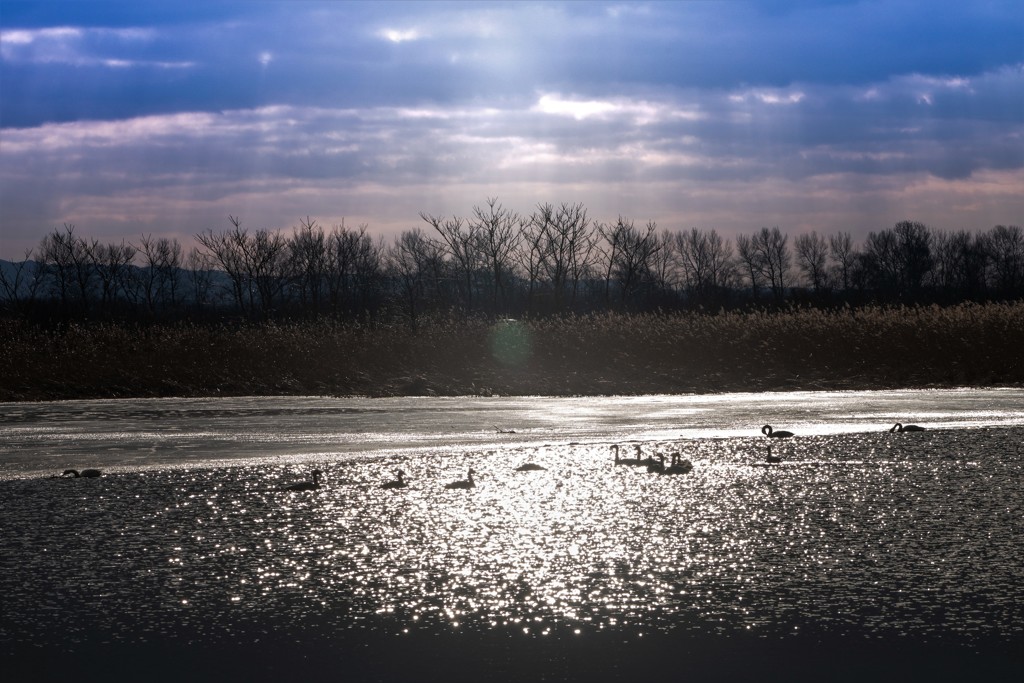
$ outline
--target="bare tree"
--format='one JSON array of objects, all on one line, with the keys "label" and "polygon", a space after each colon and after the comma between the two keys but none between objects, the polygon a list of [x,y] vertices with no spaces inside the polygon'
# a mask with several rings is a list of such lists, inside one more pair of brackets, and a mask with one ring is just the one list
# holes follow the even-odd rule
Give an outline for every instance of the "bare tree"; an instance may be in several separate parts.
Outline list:
[{"label": "bare tree", "polygon": [[652,257],[661,247],[656,235],[657,224],[651,220],[643,230],[637,229],[633,222],[620,216],[615,226],[598,225],[597,229],[607,244],[605,252],[606,275],[605,296],[610,305],[610,283],[613,279],[618,284],[621,306],[628,307],[635,298],[642,284],[649,279]]},{"label": "bare tree", "polygon": [[329,236],[326,267],[328,294],[332,310],[336,314],[357,315],[366,311],[371,307],[382,277],[384,245],[374,242],[368,233],[368,227],[364,224],[353,230],[342,225],[334,226]]},{"label": "bare tree", "polygon": [[425,235],[420,229],[414,228],[401,234],[387,252],[388,269],[396,279],[404,305],[405,312],[411,324],[416,326],[421,309],[425,308],[439,292],[440,280],[439,273],[444,269],[443,258],[444,249],[441,244]]},{"label": "bare tree", "polygon": [[755,246],[753,238],[747,235],[739,234],[736,239],[737,251],[740,266],[750,286],[752,298],[756,300],[762,282],[764,267],[762,263],[764,256]]},{"label": "bare tree", "polygon": [[241,227],[239,219],[229,216],[233,229],[216,235],[212,230],[196,235],[197,241],[210,252],[230,278],[236,303],[243,314],[252,317],[259,315],[265,317],[273,313],[287,282],[288,265],[287,242],[279,233],[260,229],[251,235]]},{"label": "bare tree", "polygon": [[305,312],[315,314],[321,312],[322,298],[326,288],[328,251],[324,229],[308,217],[293,231],[293,235],[289,242],[289,254],[291,259],[290,270],[294,277],[294,283],[298,293],[300,305]]},{"label": "bare tree", "polygon": [[596,242],[595,227],[590,221],[582,204],[563,204],[556,207],[550,204],[539,205],[523,228],[524,249],[520,253],[520,262],[525,268],[532,283],[544,274],[553,298],[554,308],[559,311],[575,307],[581,281],[594,264]]},{"label": "bare tree", "polygon": [[767,280],[776,300],[782,301],[788,283],[788,279],[791,256],[787,243],[789,237],[783,235],[777,226],[770,229],[764,227],[752,237],[752,242],[755,250],[761,253],[760,262],[763,274]]},{"label": "bare tree", "polygon": [[807,281],[816,294],[825,287],[827,274],[826,266],[828,251],[828,246],[825,239],[819,236],[816,231],[798,235],[794,243],[798,266]]},{"label": "bare tree", "polygon": [[1024,233],[1020,226],[1013,225],[1009,226],[997,225],[985,235],[987,249],[992,261],[991,279],[993,287],[1003,296],[1013,296],[1021,294],[1021,289],[1024,284]]},{"label": "bare tree", "polygon": [[481,260],[481,254],[479,250],[478,225],[474,223],[466,223],[463,219],[453,216],[450,220],[420,212],[420,217],[432,227],[441,238],[460,275],[464,307],[468,310],[472,308],[474,297],[474,279]]},{"label": "bare tree", "polygon": [[473,208],[474,218],[468,231],[476,234],[478,242],[478,250],[487,263],[491,279],[492,298],[491,305],[493,311],[498,311],[499,299],[505,296],[504,286],[505,276],[512,273],[513,257],[525,222],[518,214],[503,207],[496,198],[487,198],[486,209],[477,206]]},{"label": "bare tree", "polygon": [[840,284],[842,291],[846,292],[851,288],[853,270],[856,266],[858,255],[854,248],[850,232],[840,232],[829,237],[829,254],[832,260],[834,277]]},{"label": "bare tree", "polygon": [[22,316],[27,317],[38,295],[40,287],[44,281],[41,265],[33,258],[34,250],[30,248],[25,251],[23,259],[19,262],[13,263],[9,273],[5,268],[0,267],[0,285],[10,306]]},{"label": "bare tree", "polygon": [[693,302],[699,304],[710,303],[728,286],[732,277],[732,244],[727,240],[723,240],[715,230],[701,231],[696,228],[674,234],[674,251],[683,275],[683,280],[689,296]]},{"label": "bare tree", "polygon": [[66,314],[70,312],[71,304],[77,304],[80,310],[87,315],[95,273],[88,244],[74,233],[74,226],[64,223],[63,230],[55,229],[41,240],[39,248],[40,261],[43,265],[44,275],[57,295]]},{"label": "bare tree", "polygon": [[863,264],[868,283],[884,296],[891,298],[904,297],[915,298],[933,264],[931,249],[932,236],[923,224],[903,221],[891,229],[869,233],[861,260]]},{"label": "bare tree", "polygon": [[94,242],[89,246],[90,256],[101,286],[101,304],[109,310],[117,305],[118,300],[125,300],[130,294],[130,269],[137,252],[136,248],[123,241],[119,244],[102,245]]},{"label": "bare tree", "polygon": [[211,303],[210,296],[214,264],[212,257],[208,254],[196,248],[191,248],[187,258],[187,271],[193,295],[193,301],[195,308],[199,310]]},{"label": "bare tree", "polygon": [[182,264],[182,247],[176,239],[160,238],[154,239],[152,235],[143,235],[140,241],[139,251],[141,255],[143,266],[142,274],[143,292],[148,310],[152,314],[161,309],[178,306]]}]

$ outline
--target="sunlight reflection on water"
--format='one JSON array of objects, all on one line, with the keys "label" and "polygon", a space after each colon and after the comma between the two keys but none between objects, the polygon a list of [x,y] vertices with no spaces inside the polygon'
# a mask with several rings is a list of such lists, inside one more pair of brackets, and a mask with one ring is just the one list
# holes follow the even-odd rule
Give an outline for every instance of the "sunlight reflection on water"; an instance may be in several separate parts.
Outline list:
[{"label": "sunlight reflection on water", "polygon": [[[67,648],[97,632],[114,641],[142,641],[186,629],[199,638],[238,638],[240,631],[320,622],[328,629],[418,630],[516,628],[527,634],[572,630],[751,632],[774,637],[798,630],[867,637],[1013,641],[1024,636],[1024,493],[1021,474],[1021,427],[897,434],[817,435],[775,445],[781,465],[763,466],[767,440],[752,438],[646,443],[644,452],[680,450],[695,466],[691,475],[668,477],[614,464],[607,443],[420,452],[386,459],[322,460],[326,486],[316,492],[283,492],[283,485],[309,477],[308,466],[261,463],[120,473],[93,480],[25,479],[2,482],[0,588],[6,597],[0,642],[57,642]],[[464,477],[469,465],[478,472],[475,490],[444,490],[443,483]],[[379,488],[400,466],[411,483],[399,491]],[[529,460],[548,470],[516,473],[513,467]]]}]

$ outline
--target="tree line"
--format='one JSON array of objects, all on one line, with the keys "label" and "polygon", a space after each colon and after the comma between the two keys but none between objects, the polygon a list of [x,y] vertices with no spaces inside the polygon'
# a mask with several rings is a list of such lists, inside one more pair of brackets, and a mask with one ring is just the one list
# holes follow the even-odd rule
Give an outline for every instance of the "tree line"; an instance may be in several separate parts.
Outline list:
[{"label": "tree line", "polygon": [[1016,299],[1024,295],[1024,233],[1019,226],[997,225],[987,232],[935,230],[908,220],[870,234],[858,245],[848,232],[800,234],[793,240],[778,227],[764,228],[728,240],[713,229],[660,230],[653,220],[641,225],[623,217],[608,223],[592,220],[583,204],[540,204],[529,214],[516,213],[492,198],[466,216],[419,215],[423,223],[389,240],[372,237],[366,225],[325,227],[307,217],[290,231],[244,228],[240,219],[230,216],[228,229],[201,231],[188,251],[177,240],[144,235],[135,243],[106,244],[80,236],[71,224],[51,230],[23,260],[0,269],[0,304],[7,314],[39,319],[123,318],[128,319],[167,319],[235,316],[254,320],[327,317],[344,320],[403,319],[413,324],[424,316],[448,312],[510,316],[616,311],[723,310],[753,305],[902,303],[907,304]]}]

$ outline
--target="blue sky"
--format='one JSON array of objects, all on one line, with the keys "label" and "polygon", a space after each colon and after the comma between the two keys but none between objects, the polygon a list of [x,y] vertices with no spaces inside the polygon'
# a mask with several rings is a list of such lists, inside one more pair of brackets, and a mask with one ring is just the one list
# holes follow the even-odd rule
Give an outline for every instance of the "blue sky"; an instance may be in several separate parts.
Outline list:
[{"label": "blue sky", "polygon": [[777,225],[788,233],[850,231],[858,238],[907,218],[944,230],[1024,223],[1024,2],[844,1],[375,3],[326,1],[23,2],[0,0],[0,258],[18,258],[52,228],[71,222],[84,235],[105,241],[136,240],[144,233],[175,236],[189,247],[196,232],[226,229],[231,214],[249,228],[291,229],[308,216],[327,226],[364,224],[385,238],[423,224],[418,213],[467,215],[490,196],[525,214],[541,202],[582,202],[595,220],[614,221],[619,215],[671,229],[712,228],[728,236]]}]

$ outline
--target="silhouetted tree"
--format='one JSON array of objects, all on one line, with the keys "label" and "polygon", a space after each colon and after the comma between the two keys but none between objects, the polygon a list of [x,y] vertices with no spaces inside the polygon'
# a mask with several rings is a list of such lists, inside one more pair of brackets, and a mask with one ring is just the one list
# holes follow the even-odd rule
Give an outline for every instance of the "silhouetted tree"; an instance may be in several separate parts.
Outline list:
[{"label": "silhouetted tree", "polygon": [[797,236],[794,244],[797,260],[797,264],[807,283],[816,294],[826,287],[828,246],[825,239],[819,236],[816,231]]}]

